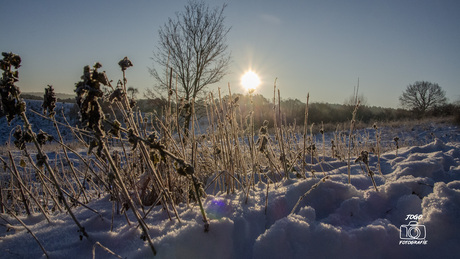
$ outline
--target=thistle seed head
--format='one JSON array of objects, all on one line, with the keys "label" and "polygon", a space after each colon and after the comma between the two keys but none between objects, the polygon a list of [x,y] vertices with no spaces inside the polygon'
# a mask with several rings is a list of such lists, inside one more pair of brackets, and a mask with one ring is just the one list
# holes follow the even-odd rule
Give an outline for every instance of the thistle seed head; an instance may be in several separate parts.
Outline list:
[{"label": "thistle seed head", "polygon": [[113,136],[118,138],[119,136],[120,138],[120,131],[121,123],[117,120],[115,119],[113,122],[112,127],[109,131],[109,134],[113,135]]},{"label": "thistle seed head", "polygon": [[0,81],[1,110],[5,113],[7,118],[8,124],[14,119],[14,117],[24,111],[25,111],[25,103],[19,98],[20,92],[19,88],[15,84],[18,80],[18,71],[12,71],[12,67],[17,70],[20,67],[21,59],[19,56],[10,52],[10,53],[3,52],[2,54],[3,58],[0,62],[0,69],[3,70],[2,77]]},{"label": "thistle seed head", "polygon": [[76,100],[77,105],[79,106],[82,125],[87,129],[93,130],[98,138],[104,136],[104,132],[102,129],[102,121],[104,117],[101,106],[99,104],[98,99],[104,95],[101,89],[101,85],[110,85],[110,82],[107,78],[105,72],[98,72],[98,69],[102,67],[102,66],[99,62],[94,65],[92,70],[89,66],[85,66],[83,70],[82,81],[77,83],[75,91],[77,95]]},{"label": "thistle seed head", "polygon": [[367,165],[369,164],[369,155],[368,151],[364,150],[363,150],[360,155],[355,161],[355,163],[359,162],[360,161]]},{"label": "thistle seed head", "polygon": [[39,153],[37,153],[36,158],[37,161],[36,164],[38,167],[42,168],[48,158],[46,154],[42,155]]},{"label": "thistle seed head", "polygon": [[54,108],[55,110],[56,104],[56,99],[57,101],[55,94],[54,89],[52,85],[48,85],[48,88],[45,88],[45,91],[44,98],[42,106],[43,108],[43,113],[46,115],[48,112],[49,117],[54,117],[55,113]]},{"label": "thistle seed head", "polygon": [[117,86],[117,88],[110,94],[109,98],[109,102],[112,103],[116,100],[117,101],[121,101],[122,99],[126,94],[123,90],[122,88]]},{"label": "thistle seed head", "polygon": [[124,71],[129,67],[133,66],[132,62],[126,57],[123,58],[123,59],[119,61],[118,65],[120,66],[122,71]]},{"label": "thistle seed head", "polygon": [[9,67],[12,66],[16,69],[18,69],[20,66],[21,60],[20,56],[10,52],[9,53],[5,52],[2,52],[3,59],[4,60],[0,61],[0,69],[5,70],[3,71],[9,70]]},{"label": "thistle seed head", "polygon": [[38,134],[37,135],[37,140],[40,145],[42,145],[46,144],[47,141],[50,142],[55,139],[54,138],[54,137],[41,130],[40,130]]}]

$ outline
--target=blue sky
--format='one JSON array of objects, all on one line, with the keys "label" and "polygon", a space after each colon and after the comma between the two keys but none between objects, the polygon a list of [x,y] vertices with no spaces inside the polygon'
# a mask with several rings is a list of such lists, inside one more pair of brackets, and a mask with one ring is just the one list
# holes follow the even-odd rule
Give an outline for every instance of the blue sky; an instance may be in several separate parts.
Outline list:
[{"label": "blue sky", "polygon": [[[221,82],[209,88],[214,91],[218,86],[226,92],[229,83],[233,92],[244,92],[239,84],[242,73],[250,68],[261,76],[262,84],[256,92],[272,99],[274,78],[283,98],[297,98],[304,102],[308,92],[312,102],[343,103],[353,92],[359,78],[361,92],[372,106],[399,107],[398,98],[408,84],[423,80],[438,83],[445,91],[450,101],[460,101],[460,1],[453,0],[347,1],[262,1],[248,0],[244,1],[229,1],[225,12],[227,25],[232,27],[227,40],[233,57],[230,72]],[[178,11],[182,10],[187,1],[85,1],[34,1],[2,0],[0,12],[0,50],[20,54],[23,60],[19,85],[23,91],[41,91],[49,84],[54,85],[58,92],[72,93],[75,83],[80,80],[83,66],[99,61],[110,78],[116,82],[121,76],[117,63],[125,56],[129,57],[135,66],[127,71],[128,86],[137,87],[142,93],[145,88],[153,86],[154,82],[147,69],[153,65],[151,58],[158,41],[158,29]],[[206,1],[212,6],[220,6],[226,1]]]}]

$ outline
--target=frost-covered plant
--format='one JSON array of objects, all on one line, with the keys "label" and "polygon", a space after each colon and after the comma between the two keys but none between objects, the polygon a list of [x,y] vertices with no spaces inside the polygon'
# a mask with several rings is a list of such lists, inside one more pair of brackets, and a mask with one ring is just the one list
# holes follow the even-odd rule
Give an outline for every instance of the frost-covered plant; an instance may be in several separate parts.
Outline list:
[{"label": "frost-covered plant", "polygon": [[[26,105],[20,96],[20,90],[15,84],[18,80],[18,73],[17,69],[20,67],[21,59],[17,54],[2,52],[3,60],[0,61],[0,68],[4,71],[2,75],[0,86],[2,101],[2,110],[7,113],[7,119],[9,123],[17,114],[21,118],[24,124],[24,132],[18,127],[14,135],[16,139],[15,145],[22,150],[26,150],[25,143],[29,141],[33,143],[37,150],[36,161],[36,166],[46,168],[55,187],[59,198],[62,202],[78,227],[79,229],[81,239],[88,236],[84,228],[75,217],[63,193],[63,191],[56,177],[54,169],[50,166],[47,156],[41,146],[50,138],[43,132],[40,133],[40,138],[33,132],[30,124],[25,112],[26,110]],[[17,71],[12,71],[13,67]]]},{"label": "frost-covered plant", "polygon": [[[94,134],[94,138],[91,142],[90,149],[96,145],[98,146],[97,154],[100,158],[103,154],[108,161],[113,172],[116,182],[120,189],[126,204],[126,206],[132,210],[141,227],[143,233],[141,238],[148,241],[153,253],[157,254],[148,231],[148,227],[140,215],[132,199],[116,164],[109,151],[105,141],[106,134],[102,127],[102,123],[105,117],[100,104],[99,103],[99,99],[103,96],[102,85],[109,87],[110,83],[104,71],[101,73],[97,70],[103,66],[97,61],[92,70],[89,66],[85,66],[83,70],[82,81],[77,83],[75,91],[77,95],[76,100],[80,110],[81,122],[85,128],[89,130]],[[122,66],[123,72],[126,68],[126,65]]]},{"label": "frost-covered plant", "polygon": [[377,159],[378,157],[377,164],[378,170],[381,175],[383,175],[382,172],[380,162],[380,157],[381,149],[380,151],[381,134],[379,128],[378,129],[376,122],[375,124],[374,122],[373,127],[375,131],[376,141],[376,148],[375,152],[377,153]]},{"label": "frost-covered plant", "polygon": [[123,59],[119,61],[118,65],[121,67],[122,71],[124,71],[128,68],[133,66],[132,62],[126,57],[123,58]]},{"label": "frost-covered plant", "polygon": [[98,145],[98,155],[101,156],[102,146],[102,139],[105,135],[105,134],[102,128],[102,122],[105,117],[100,104],[97,100],[103,96],[103,92],[100,85],[108,86],[110,83],[104,71],[101,73],[97,70],[103,66],[98,61],[91,70],[90,66],[85,66],[83,70],[82,80],[76,84],[75,94],[76,92],[76,102],[80,111],[80,118],[82,126],[87,129],[94,132],[95,138],[93,145]]},{"label": "frost-covered plant", "polygon": [[57,99],[55,94],[54,89],[52,85],[48,85],[47,89],[46,87],[42,106],[43,108],[43,112],[44,114],[49,116],[50,117],[54,117],[55,113],[54,109],[56,108],[56,103]]},{"label": "frost-covered plant", "polygon": [[24,101],[19,98],[20,92],[19,88],[15,84],[18,80],[18,70],[17,70],[20,66],[21,60],[20,56],[12,53],[2,52],[3,59],[0,62],[0,68],[3,72],[2,73],[2,77],[0,81],[1,108],[6,115],[8,124],[13,120],[15,116],[25,111],[26,105]]},{"label": "frost-covered plant", "polygon": [[368,174],[368,175],[371,179],[374,187],[376,191],[378,191],[376,183],[374,179],[374,172],[370,169],[369,164],[369,152],[365,150],[364,149],[355,161],[355,163],[359,162],[363,162],[365,164]]},{"label": "frost-covered plant", "polygon": [[352,118],[350,124],[350,129],[348,139],[348,168],[348,183],[351,184],[351,170],[350,166],[351,166],[350,160],[351,156],[351,151],[353,132],[356,121],[356,115],[360,104],[359,99],[356,103],[355,107],[352,114]]}]

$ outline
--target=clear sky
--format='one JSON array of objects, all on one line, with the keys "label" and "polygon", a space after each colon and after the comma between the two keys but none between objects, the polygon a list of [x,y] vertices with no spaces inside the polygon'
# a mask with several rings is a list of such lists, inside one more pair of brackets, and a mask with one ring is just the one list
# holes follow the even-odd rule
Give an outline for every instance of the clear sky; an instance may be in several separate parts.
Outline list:
[{"label": "clear sky", "polygon": [[[231,73],[210,89],[222,88],[227,93],[227,84],[231,85],[233,92],[244,92],[240,85],[240,78],[243,72],[251,68],[261,77],[262,83],[256,92],[272,99],[274,79],[278,78],[277,84],[283,98],[296,98],[304,102],[309,91],[311,102],[343,103],[353,92],[359,77],[360,91],[367,99],[370,105],[389,107],[399,107],[398,98],[408,84],[423,80],[438,83],[445,91],[450,101],[460,101],[460,0],[364,0],[360,1],[294,0],[244,0],[238,1],[228,1],[225,13],[227,25],[232,27],[227,42],[232,53]],[[115,82],[122,77],[117,62],[126,55],[135,65],[127,71],[128,85],[139,88],[140,92],[155,84],[147,69],[153,65],[151,58],[158,41],[158,30],[175,12],[183,10],[186,0],[130,1],[112,0],[108,1],[24,0],[0,0],[0,50],[19,54],[23,59],[19,85],[23,91],[42,91],[50,83],[60,92],[71,94],[82,73],[83,66],[101,62],[110,79]],[[225,1],[206,1],[212,6],[221,6]]]}]

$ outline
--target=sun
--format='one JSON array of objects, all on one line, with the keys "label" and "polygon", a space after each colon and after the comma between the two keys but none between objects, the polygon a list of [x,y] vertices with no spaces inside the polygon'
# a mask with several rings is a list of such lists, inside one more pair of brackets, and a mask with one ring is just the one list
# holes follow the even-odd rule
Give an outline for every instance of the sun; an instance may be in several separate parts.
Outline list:
[{"label": "sun", "polygon": [[252,92],[259,86],[261,82],[257,74],[254,72],[250,70],[244,74],[241,78],[241,84],[247,91]]}]

